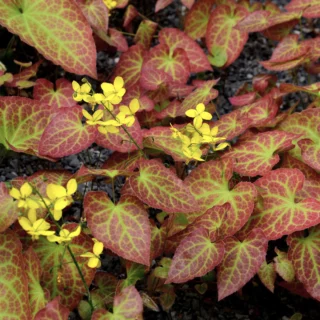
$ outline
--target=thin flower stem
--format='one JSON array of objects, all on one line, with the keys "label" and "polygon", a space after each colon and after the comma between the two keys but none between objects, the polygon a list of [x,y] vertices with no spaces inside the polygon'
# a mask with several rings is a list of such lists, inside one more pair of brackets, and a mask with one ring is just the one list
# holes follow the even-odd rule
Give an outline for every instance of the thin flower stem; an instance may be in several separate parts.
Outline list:
[{"label": "thin flower stem", "polygon": [[[147,159],[147,157],[143,151],[132,136],[124,125],[121,125],[121,127],[125,132],[133,143],[137,148],[142,155]],[[114,119],[114,120],[118,121],[117,120],[116,116],[112,113],[106,105],[102,102],[102,103],[104,107]]]},{"label": "thin flower stem", "polygon": [[[69,245],[65,245],[67,246],[67,249],[76,267],[82,281],[85,288],[89,304],[92,312],[94,311],[94,308],[90,292],[89,288],[84,278],[83,274],[77,261]],[[55,224],[58,228],[60,231],[62,228],[59,224],[54,218],[49,207],[46,202],[45,202],[43,197],[37,189],[30,183],[31,186],[36,193],[38,195],[48,211],[49,214]]]}]

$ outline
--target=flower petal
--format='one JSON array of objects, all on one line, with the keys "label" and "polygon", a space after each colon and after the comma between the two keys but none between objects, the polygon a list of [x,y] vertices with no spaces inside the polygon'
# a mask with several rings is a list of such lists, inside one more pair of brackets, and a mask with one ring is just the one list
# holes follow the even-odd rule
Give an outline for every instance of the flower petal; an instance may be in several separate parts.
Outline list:
[{"label": "flower petal", "polygon": [[82,113],[85,118],[89,120],[92,120],[93,117],[92,116],[89,112],[84,109],[82,109]]},{"label": "flower petal", "polygon": [[46,191],[47,195],[50,198],[48,199],[54,200],[54,199],[63,197],[67,195],[67,193],[66,189],[62,186],[61,186],[54,184],[48,184]]},{"label": "flower petal", "polygon": [[79,255],[82,257],[89,258],[93,258],[96,256],[91,252],[87,252],[86,253]]},{"label": "flower petal", "polygon": [[205,111],[205,105],[203,103],[199,103],[196,107],[196,111],[199,113],[201,113]]},{"label": "flower petal", "polygon": [[57,199],[57,200],[54,205],[54,210],[62,210],[67,207],[70,203],[66,197],[62,197],[64,198]]},{"label": "flower petal", "polygon": [[195,118],[198,114],[198,112],[197,111],[193,109],[190,109],[185,112],[186,116],[193,118]]},{"label": "flower petal", "polygon": [[97,256],[99,256],[103,251],[103,249],[104,247],[102,242],[101,242],[98,241],[94,243],[93,249],[93,253]]},{"label": "flower petal", "polygon": [[117,76],[114,81],[114,87],[116,91],[118,91],[122,89],[124,85],[124,81],[122,77],[118,76]]},{"label": "flower petal", "polygon": [[135,98],[133,99],[132,99],[129,105],[129,107],[132,113],[134,114],[138,111],[140,107],[139,100]]},{"label": "flower petal", "polygon": [[16,188],[12,188],[9,192],[10,196],[17,200],[19,200],[21,197],[20,191]]},{"label": "flower petal", "polygon": [[[74,194],[77,190],[77,183],[76,179],[70,179],[67,184],[67,188],[66,186],[67,191],[67,195],[71,195]],[[100,111],[102,111],[101,109]]]},{"label": "flower petal", "polygon": [[96,257],[92,258],[90,258],[88,262],[88,266],[91,268],[95,268],[98,267],[100,260]]},{"label": "flower petal", "polygon": [[199,116],[198,116],[194,118],[193,123],[195,127],[195,128],[199,129],[202,125],[203,121],[201,117]]},{"label": "flower petal", "polygon": [[25,217],[20,217],[18,221],[19,221],[20,226],[26,231],[29,231],[33,229],[31,222]]},{"label": "flower petal", "polygon": [[115,89],[113,85],[110,83],[103,83],[102,82],[101,87],[105,96],[106,97],[107,97],[111,94],[114,93]]},{"label": "flower petal", "polygon": [[77,92],[78,90],[79,92],[80,87],[79,83],[75,81],[72,81],[72,86],[73,90]]},{"label": "flower petal", "polygon": [[212,115],[208,112],[202,112],[201,114],[201,118],[205,120],[211,120],[212,119]]},{"label": "flower petal", "polygon": [[24,198],[29,197],[32,193],[32,188],[28,182],[26,182],[21,186],[20,190],[21,196]]},{"label": "flower petal", "polygon": [[40,219],[36,221],[33,225],[33,229],[36,231],[42,231],[50,229],[50,224],[43,219]]},{"label": "flower petal", "polygon": [[81,227],[80,225],[74,230],[76,231],[70,232],[69,237],[72,238],[78,236],[81,232]]}]

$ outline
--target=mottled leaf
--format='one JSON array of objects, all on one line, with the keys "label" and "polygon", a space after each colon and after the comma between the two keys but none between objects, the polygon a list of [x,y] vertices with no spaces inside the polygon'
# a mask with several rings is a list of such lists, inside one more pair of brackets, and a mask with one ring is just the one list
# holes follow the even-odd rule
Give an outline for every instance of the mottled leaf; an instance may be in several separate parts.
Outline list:
[{"label": "mottled leaf", "polygon": [[96,284],[97,289],[94,290],[102,297],[105,303],[105,304],[109,304],[113,302],[116,289],[118,282],[117,278],[113,275],[109,273],[98,271],[95,276],[94,280],[95,286]]},{"label": "mottled leaf", "polygon": [[100,191],[98,192],[90,192],[86,194],[84,202],[84,208],[89,227],[94,237],[103,243],[106,248],[108,248],[125,259],[146,265],[150,264],[150,249],[151,233],[147,213],[142,203],[136,198],[129,196],[123,196],[117,204],[114,204],[108,197],[106,193]]},{"label": "mottled leaf", "polygon": [[301,171],[294,169],[278,169],[273,171],[256,181],[255,184],[263,199],[263,206],[258,208],[250,218],[249,223],[249,229],[256,228],[262,229],[268,239],[273,240],[292,233],[315,225],[320,222],[320,202],[314,199],[308,198],[304,199],[299,202],[296,201],[296,193],[302,189],[305,178]]},{"label": "mottled leaf", "polygon": [[289,236],[287,240],[289,247],[288,258],[293,264],[297,278],[302,283],[309,294],[314,298],[320,301],[320,224],[308,230],[308,235],[304,236],[303,232],[298,232],[293,234]]},{"label": "mottled leaf", "polygon": [[60,158],[68,155],[75,154],[87,148],[94,142],[97,132],[95,126],[84,125],[81,123],[82,115],[82,107],[73,107],[71,108],[59,108],[56,115],[47,126],[42,135],[39,147],[39,151],[40,155],[47,156],[54,158]]},{"label": "mottled leaf", "polygon": [[241,7],[232,7],[228,5],[222,5],[215,8],[212,12],[210,16],[206,34],[206,44],[210,54],[213,49],[217,47],[221,48],[225,50],[228,58],[226,64],[223,66],[226,67],[233,63],[239,56],[248,38],[248,34],[235,28],[236,24],[244,18],[245,18],[247,14],[247,10]]},{"label": "mottled leaf", "polygon": [[154,208],[161,209],[167,212],[191,212],[195,210],[197,204],[193,195],[191,195],[189,189],[182,180],[181,180],[169,169],[165,168],[162,164],[155,160],[140,160],[139,165],[139,176],[134,176],[129,178],[130,185],[139,199]]},{"label": "mottled leaf", "polygon": [[190,72],[201,72],[209,70],[213,70],[212,69],[209,62],[201,47],[193,40],[183,32],[175,28],[163,28],[159,33],[159,42],[162,44],[166,44],[170,49],[170,53],[173,54],[175,49],[179,48],[184,50],[188,58],[190,65]]},{"label": "mottled leaf", "polygon": [[9,31],[20,36],[23,41],[34,47],[49,60],[62,67],[67,71],[78,74],[86,74],[96,79],[96,51],[91,29],[78,6],[74,1],[62,0],[38,0],[12,1],[0,2],[0,12],[1,10],[0,24],[8,28]]},{"label": "mottled leaf", "polygon": [[33,92],[33,98],[40,101],[41,103],[46,104],[52,106],[56,108],[65,107],[72,107],[76,105],[75,99],[74,101],[73,96],[74,91],[70,82],[63,78],[58,79],[55,83],[55,85],[51,82],[43,78],[44,79],[37,79]]},{"label": "mottled leaf", "polygon": [[59,303],[60,301],[60,297],[57,297],[51,301],[46,305],[44,309],[40,310],[36,315],[34,319],[35,320],[68,320],[70,312],[70,310]]},{"label": "mottled leaf", "polygon": [[157,0],[155,8],[155,12],[157,12],[163,9],[169,5],[174,1],[172,0]]},{"label": "mottled leaf", "polygon": [[143,45],[144,48],[148,49],[150,46],[152,39],[153,36],[156,31],[158,24],[150,20],[142,20],[140,24],[134,38],[135,43],[139,43]]},{"label": "mottled leaf", "polygon": [[278,250],[280,249],[275,248],[275,252],[277,255],[274,259],[274,266],[275,270],[285,281],[290,282],[294,281],[295,279],[295,271],[293,265],[289,259],[288,258],[288,254],[285,252]]},{"label": "mottled leaf", "polygon": [[1,182],[0,185],[0,232],[4,232],[12,224],[17,220],[18,216],[18,210],[17,204],[14,200],[9,194],[9,191],[4,182]]},{"label": "mottled leaf", "polygon": [[22,246],[16,235],[11,231],[7,231],[6,233],[0,234],[0,287],[2,293],[0,297],[0,318],[5,319],[12,319],[12,316],[17,319],[26,320],[30,320],[31,316],[28,293],[28,279],[25,271],[25,267],[22,252]]},{"label": "mottled leaf", "polygon": [[217,278],[218,286],[218,299],[219,301],[240,289],[256,274],[265,259],[268,241],[261,230],[255,229],[250,233],[246,239],[241,242],[233,237],[228,238],[224,240],[225,248],[225,255],[221,263],[218,267],[218,274]]},{"label": "mottled leaf", "polygon": [[260,267],[260,268],[257,273],[261,281],[266,287],[269,290],[273,293],[274,291],[274,285],[276,278],[276,273],[274,268],[274,264],[272,263],[267,264],[267,263],[265,260]]},{"label": "mottled leaf", "polygon": [[186,282],[196,277],[199,277],[204,275],[213,269],[221,262],[224,254],[224,246],[223,242],[212,243],[208,231],[204,228],[199,228],[181,241],[176,251],[172,261],[166,283],[181,283]]}]

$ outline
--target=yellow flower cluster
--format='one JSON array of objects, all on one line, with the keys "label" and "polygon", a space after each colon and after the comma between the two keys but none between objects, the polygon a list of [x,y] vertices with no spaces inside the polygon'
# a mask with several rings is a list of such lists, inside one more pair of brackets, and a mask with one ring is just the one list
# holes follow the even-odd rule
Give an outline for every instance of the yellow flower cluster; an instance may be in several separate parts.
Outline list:
[{"label": "yellow flower cluster", "polygon": [[114,9],[114,7],[115,9],[117,5],[117,1],[113,0],[103,0],[103,2],[109,10],[110,11]]},{"label": "yellow flower cluster", "polygon": [[130,127],[135,123],[135,115],[140,107],[138,99],[134,99],[128,104],[130,106],[120,105],[118,115],[113,115],[114,105],[120,104],[126,91],[124,87],[124,81],[122,77],[116,77],[113,83],[102,83],[101,86],[103,93],[94,93],[89,83],[85,83],[81,85],[75,81],[72,82],[74,92],[73,97],[77,102],[84,101],[90,104],[94,107],[97,104],[102,104],[109,115],[112,115],[113,119],[108,120],[104,120],[104,117],[107,118],[107,114],[101,109],[96,110],[92,115],[86,110],[82,111],[88,125],[94,126],[98,125],[98,131],[104,134],[111,133],[119,133],[119,127],[123,125]]},{"label": "yellow flower cluster", "polygon": [[192,160],[203,161],[202,156],[203,151],[201,149],[203,145],[210,145],[211,148],[216,151],[221,150],[229,146],[224,137],[217,137],[218,131],[218,127],[213,127],[211,130],[210,127],[207,123],[203,123],[203,120],[211,120],[212,116],[209,112],[205,111],[205,107],[203,103],[199,103],[195,109],[190,109],[186,111],[186,115],[191,118],[193,118],[193,124],[189,124],[185,127],[183,129],[179,130],[171,126],[172,133],[172,137],[180,141],[181,143],[181,148],[182,152],[186,158],[186,163],[188,163]]}]

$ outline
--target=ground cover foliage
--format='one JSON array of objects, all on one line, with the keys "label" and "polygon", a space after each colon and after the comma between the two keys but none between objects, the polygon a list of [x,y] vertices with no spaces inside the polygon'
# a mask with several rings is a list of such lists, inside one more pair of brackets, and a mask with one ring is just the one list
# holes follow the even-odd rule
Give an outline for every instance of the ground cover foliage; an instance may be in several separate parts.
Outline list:
[{"label": "ground cover foliage", "polygon": [[[201,295],[213,290],[221,300],[237,292],[255,276],[272,293],[278,284],[305,297],[320,301],[320,81],[300,86],[293,82],[277,84],[277,76],[272,71],[295,73],[302,68],[311,75],[320,72],[320,37],[315,29],[308,40],[291,30],[301,22],[320,18],[320,0],[293,0],[282,10],[272,2],[216,0],[181,1],[186,8],[182,29],[165,27],[144,15],[136,2],[101,0],[27,0],[21,1],[5,0],[0,2],[0,24],[11,39],[0,53],[0,142],[5,150],[28,154],[54,162],[86,150],[93,144],[114,152],[101,167],[84,165],[75,172],[64,170],[44,170],[0,183],[0,301],[2,319],[67,319],[73,310],[83,319],[143,319],[143,310],[170,311],[185,282]],[[251,84],[242,86],[230,100],[234,111],[220,117],[214,101],[219,95],[219,78],[213,78],[214,69],[225,73],[240,55],[251,33],[262,33],[274,50],[268,61],[260,61],[266,72],[253,77]],[[96,65],[97,49],[119,54],[120,59],[108,74],[97,73]],[[285,111],[282,107],[283,99],[294,92],[305,92],[311,101],[304,111],[294,112],[300,101]],[[106,256],[119,256],[125,276],[104,270],[100,260]],[[158,13],[174,1],[157,0],[152,10]],[[75,218],[67,214],[77,201],[81,207],[81,215]],[[94,187],[97,179],[111,186],[110,194]],[[41,70],[43,64],[59,71],[47,77]],[[112,16],[122,14],[122,26],[112,26]],[[120,193],[114,185],[122,181]]]}]

